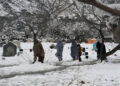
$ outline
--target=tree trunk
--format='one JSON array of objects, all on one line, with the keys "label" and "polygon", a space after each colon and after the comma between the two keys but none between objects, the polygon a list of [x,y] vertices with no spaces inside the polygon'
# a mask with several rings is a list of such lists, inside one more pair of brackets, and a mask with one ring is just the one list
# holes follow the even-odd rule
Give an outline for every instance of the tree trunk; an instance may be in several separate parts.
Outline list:
[{"label": "tree trunk", "polygon": [[114,53],[118,50],[120,49],[120,44],[118,45],[113,49],[109,52],[108,52],[101,57],[102,58],[101,61],[101,63],[104,59],[105,58],[108,56],[112,55]]},{"label": "tree trunk", "polygon": [[109,56],[116,52],[116,51],[120,49],[120,44],[118,45],[113,49],[111,51],[106,53],[106,56]]},{"label": "tree trunk", "polygon": [[37,35],[35,34],[33,34],[34,36],[33,40],[34,44],[34,46],[37,40]]},{"label": "tree trunk", "polygon": [[98,30],[102,40],[102,43],[104,43],[104,37],[101,26],[99,30]]}]

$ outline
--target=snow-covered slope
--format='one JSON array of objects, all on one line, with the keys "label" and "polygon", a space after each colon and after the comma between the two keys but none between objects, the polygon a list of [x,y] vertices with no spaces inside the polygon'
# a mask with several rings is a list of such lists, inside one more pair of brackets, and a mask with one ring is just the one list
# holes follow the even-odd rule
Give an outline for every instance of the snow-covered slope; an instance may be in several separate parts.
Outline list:
[{"label": "snow-covered slope", "polygon": [[120,4],[109,4],[106,6],[108,6],[114,9],[120,10]]},{"label": "snow-covered slope", "polygon": [[[23,50],[23,53],[19,56],[10,57],[6,57],[3,59],[1,59],[5,57],[2,57],[2,48],[0,48],[0,86],[120,86],[120,81],[119,83],[120,77],[120,67],[119,69],[120,63],[120,58],[119,60],[120,55],[119,51],[112,55],[113,56],[108,57],[108,61],[110,61],[106,63],[104,62],[101,63],[96,61],[96,52],[94,51],[92,51],[92,44],[90,44],[82,43],[81,46],[86,48],[86,52],[90,53],[89,54],[89,58],[87,60],[83,52],[82,58],[82,62],[78,62],[78,60],[74,61],[72,61],[72,59],[70,55],[70,50],[71,44],[66,44],[64,45],[63,56],[63,60],[62,62],[58,62],[58,60],[56,56],[55,57],[56,49],[50,49],[50,47],[51,43],[42,43],[45,50],[45,63],[41,64],[43,63],[36,62],[35,64],[31,64],[31,63],[33,60],[33,56],[32,52],[29,52],[29,49],[31,49],[33,45],[32,43],[22,43],[21,46]],[[113,49],[112,48],[117,45],[114,43],[106,43],[107,52],[109,49]]]}]

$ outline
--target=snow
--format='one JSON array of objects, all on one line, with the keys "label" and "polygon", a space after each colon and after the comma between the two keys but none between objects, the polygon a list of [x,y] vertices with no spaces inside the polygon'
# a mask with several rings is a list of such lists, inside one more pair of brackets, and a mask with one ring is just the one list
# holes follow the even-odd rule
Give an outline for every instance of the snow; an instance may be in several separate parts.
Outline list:
[{"label": "snow", "polygon": [[5,12],[3,7],[0,3],[0,16],[4,16],[8,14],[9,13]]},{"label": "snow", "polygon": [[119,11],[120,8],[120,4],[107,4],[107,6],[112,7],[110,8],[118,9]]},{"label": "snow", "polygon": [[[15,12],[22,12],[20,11],[25,10],[31,13],[32,13],[38,10],[36,6],[37,6],[37,4],[33,2],[32,4],[30,1],[26,0],[11,0],[10,4],[9,2],[7,2],[8,4],[11,8],[11,10],[13,10]],[[5,9],[5,8],[2,4],[1,2],[0,5],[0,16],[7,16],[5,15],[9,14]]]},{"label": "snow", "polygon": [[18,0],[12,0],[12,3],[10,3],[9,2],[10,8],[11,6],[14,11],[19,12],[24,9],[25,9],[29,12],[33,12],[37,10],[36,5],[37,4],[31,3],[30,2],[26,0],[22,0],[16,1]]},{"label": "snow", "polygon": [[[33,52],[30,52],[29,49],[32,49],[33,45],[31,42],[27,42],[25,43],[21,43],[21,46],[23,50],[23,52],[21,55],[12,57],[3,57],[2,54],[2,46],[0,49],[0,86],[120,86],[120,62],[120,58],[119,60],[120,54],[118,50],[115,54],[114,54],[108,57],[108,62],[104,62],[96,61],[96,52],[94,51],[92,51],[92,44],[82,43],[81,46],[86,48],[86,50],[89,54],[89,58],[87,60],[83,54],[82,56],[82,62],[74,61],[72,61],[72,59],[70,55],[70,51],[71,43],[68,43],[64,45],[63,56],[63,61],[61,62],[59,62],[56,56],[55,57],[56,49],[51,49],[49,48],[52,43],[48,43],[46,42],[42,43],[45,50],[45,60],[43,64],[38,62],[34,63],[36,64],[31,64],[33,60]],[[113,48],[118,44],[113,43],[107,43],[105,44],[108,52],[110,48],[111,49]]]}]

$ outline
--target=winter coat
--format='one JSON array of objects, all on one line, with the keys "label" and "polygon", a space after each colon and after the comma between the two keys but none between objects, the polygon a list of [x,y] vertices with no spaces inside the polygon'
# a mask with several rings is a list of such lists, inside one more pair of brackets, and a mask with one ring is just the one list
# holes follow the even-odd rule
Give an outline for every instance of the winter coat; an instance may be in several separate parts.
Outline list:
[{"label": "winter coat", "polygon": [[45,53],[42,45],[41,42],[37,41],[39,40],[34,40],[34,44],[33,48],[34,54],[34,59],[33,63],[35,63],[37,59],[38,56],[38,61],[43,63],[44,61],[44,57]]},{"label": "winter coat", "polygon": [[93,49],[91,49],[97,51],[97,49],[96,44],[98,43],[94,43],[93,45]]},{"label": "winter coat", "polygon": [[80,57],[82,53],[82,48],[79,44],[77,45],[78,51],[78,57]]},{"label": "winter coat", "polygon": [[40,57],[41,55],[43,58],[45,53],[42,45],[41,42],[37,41],[33,47],[34,52],[36,55],[36,56]]},{"label": "winter coat", "polygon": [[104,43],[97,42],[96,46],[97,48],[97,55],[98,59],[101,58],[102,55],[106,53],[106,49]]},{"label": "winter coat", "polygon": [[101,50],[101,43],[99,41],[96,43],[97,53],[100,54]]},{"label": "winter coat", "polygon": [[63,42],[62,41],[58,41],[56,47],[57,51],[56,55],[58,58],[62,58],[63,46],[64,48]]},{"label": "winter coat", "polygon": [[100,57],[101,61],[104,60],[108,61],[107,60],[107,58],[105,56],[103,57],[104,54],[106,54],[106,48],[104,44],[105,43],[101,43],[101,50]]},{"label": "winter coat", "polygon": [[101,43],[101,54],[105,54],[106,53],[106,49],[104,43]]},{"label": "winter coat", "polygon": [[78,52],[77,43],[76,44],[75,40],[72,40],[71,50],[71,54],[72,58],[76,58],[78,56]]}]

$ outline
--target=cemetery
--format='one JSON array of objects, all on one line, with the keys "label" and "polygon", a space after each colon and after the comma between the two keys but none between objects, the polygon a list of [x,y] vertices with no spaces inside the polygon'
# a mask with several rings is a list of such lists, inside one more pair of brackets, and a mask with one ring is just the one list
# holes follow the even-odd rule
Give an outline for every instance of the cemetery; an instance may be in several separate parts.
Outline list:
[{"label": "cemetery", "polygon": [[0,86],[120,86],[120,26],[120,0],[1,0],[0,3]]}]

